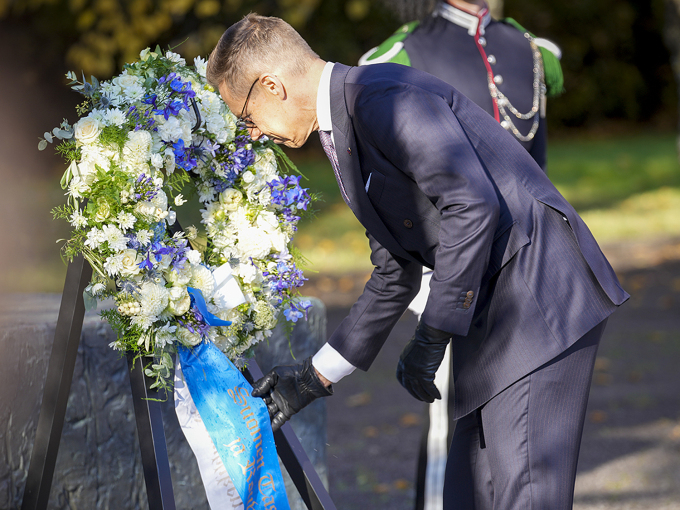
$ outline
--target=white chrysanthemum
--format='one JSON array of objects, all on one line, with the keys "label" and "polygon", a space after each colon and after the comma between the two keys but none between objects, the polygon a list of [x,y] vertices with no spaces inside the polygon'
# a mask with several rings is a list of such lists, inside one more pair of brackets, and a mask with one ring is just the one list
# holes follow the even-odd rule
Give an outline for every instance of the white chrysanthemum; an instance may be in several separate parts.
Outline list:
[{"label": "white chrysanthemum", "polygon": [[199,201],[204,202],[209,202],[214,200],[215,196],[215,191],[214,187],[207,183],[202,183],[198,186],[199,196]]},{"label": "white chrysanthemum", "polygon": [[116,107],[120,101],[120,96],[122,91],[120,86],[110,81],[100,82],[101,89],[104,93]]},{"label": "white chrysanthemum", "polygon": [[191,144],[191,130],[192,126],[188,116],[172,116],[165,120],[163,116],[158,115],[154,117],[158,126],[158,132],[163,141],[175,143],[180,139],[184,140],[186,145]]},{"label": "white chrysanthemum", "polygon": [[151,316],[143,314],[137,315],[132,315],[131,320],[132,325],[138,326],[145,331],[149,329],[158,318],[155,316]]},{"label": "white chrysanthemum", "polygon": [[195,240],[198,234],[198,230],[195,226],[191,225],[189,225],[184,229],[186,236],[188,240]]},{"label": "white chrysanthemum", "polygon": [[136,221],[136,217],[131,213],[121,211],[117,216],[116,221],[119,225],[122,231],[125,232],[125,231],[133,228]]},{"label": "white chrysanthemum", "polygon": [[223,130],[226,130],[227,124],[225,118],[219,112],[215,112],[206,116],[205,120],[206,124],[206,128],[212,133],[216,133]]},{"label": "white chrysanthemum", "polygon": [[139,130],[137,131],[132,131],[128,133],[128,139],[125,143],[123,149],[123,154],[125,159],[126,165],[133,167],[148,162],[151,157],[151,152],[152,136],[147,130]]},{"label": "white chrysanthemum", "polygon": [[93,228],[87,233],[85,242],[83,243],[87,246],[93,249],[97,249],[105,240],[106,242],[106,237],[102,230],[96,228]]},{"label": "white chrysanthemum", "polygon": [[168,304],[169,300],[169,293],[165,286],[157,284],[153,282],[143,282],[140,288],[140,296],[139,301],[142,308],[141,314],[152,317],[156,317],[161,314]]},{"label": "white chrysanthemum", "polygon": [[132,102],[142,100],[145,94],[145,88],[141,85],[132,85],[134,86],[127,87],[123,89],[123,94]]},{"label": "white chrysanthemum", "polygon": [[122,262],[122,258],[119,254],[114,256],[109,256],[104,263],[103,266],[107,273],[110,277],[114,277],[121,273],[123,266]]},{"label": "white chrysanthemum", "polygon": [[199,289],[202,292],[203,296],[206,301],[211,298],[214,291],[214,279],[210,270],[202,265],[192,265],[192,276],[188,286]]},{"label": "white chrysanthemum", "polygon": [[212,115],[219,114],[221,115],[224,108],[224,103],[220,97],[215,93],[204,89],[198,91],[197,95],[200,101],[200,107],[202,115],[206,119]]},{"label": "white chrysanthemum", "polygon": [[198,334],[190,332],[190,331],[183,327],[178,327],[176,333],[176,337],[178,341],[182,344],[187,347],[192,347],[197,345],[202,342],[202,338]]},{"label": "white chrysanthemum", "polygon": [[110,249],[116,251],[121,251],[126,249],[128,240],[124,235],[122,231],[113,225],[105,225],[102,227],[102,231],[108,244]]},{"label": "white chrysanthemum", "polygon": [[70,181],[67,194],[75,198],[82,198],[90,189],[89,185],[78,177],[75,177]]},{"label": "white chrysanthemum", "polygon": [[207,64],[206,60],[199,56],[194,58],[194,65],[197,73],[204,78],[206,77]]},{"label": "white chrysanthemum", "polygon": [[113,108],[106,111],[104,115],[104,120],[107,125],[111,125],[119,127],[123,126],[126,120],[124,113],[119,109],[117,108]]},{"label": "white chrysanthemum", "polygon": [[175,52],[167,51],[165,55],[166,58],[171,61],[174,62],[179,63],[183,67],[186,63],[185,59]]},{"label": "white chrysanthemum", "polygon": [[144,229],[137,231],[137,239],[143,246],[148,244],[152,238],[153,236],[153,232],[149,230],[145,229]]},{"label": "white chrysanthemum", "polygon": [[76,228],[82,228],[87,226],[88,222],[86,217],[78,209],[70,216],[69,221],[72,226]]},{"label": "white chrysanthemum", "polygon": [[170,345],[174,342],[176,338],[175,333],[177,329],[177,326],[170,325],[170,323],[168,323],[156,331],[155,340],[155,346],[161,349],[168,345]]},{"label": "white chrysanthemum", "polygon": [[270,238],[263,230],[253,227],[246,227],[239,230],[239,240],[237,248],[241,254],[241,258],[246,258],[262,259],[271,253],[272,245]]}]

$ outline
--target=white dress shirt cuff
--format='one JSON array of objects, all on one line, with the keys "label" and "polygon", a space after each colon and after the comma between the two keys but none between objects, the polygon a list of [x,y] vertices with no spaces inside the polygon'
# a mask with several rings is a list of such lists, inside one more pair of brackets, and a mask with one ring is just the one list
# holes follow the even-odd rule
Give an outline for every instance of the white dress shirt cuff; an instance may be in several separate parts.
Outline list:
[{"label": "white dress shirt cuff", "polygon": [[356,368],[343,357],[340,353],[327,343],[313,356],[312,363],[315,369],[327,379],[333,383],[337,383],[344,377],[352,373]]}]

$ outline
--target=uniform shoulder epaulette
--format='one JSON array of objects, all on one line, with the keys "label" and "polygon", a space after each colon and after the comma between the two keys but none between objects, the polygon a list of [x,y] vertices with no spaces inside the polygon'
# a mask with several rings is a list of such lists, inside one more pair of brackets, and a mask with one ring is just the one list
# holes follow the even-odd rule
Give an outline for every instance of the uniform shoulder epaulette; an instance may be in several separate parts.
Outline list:
[{"label": "uniform shoulder epaulette", "polygon": [[407,53],[404,49],[404,45],[403,41],[408,37],[419,24],[419,21],[414,21],[405,24],[395,31],[394,34],[387,39],[380,45],[370,50],[359,59],[359,65],[365,65],[388,62],[402,64],[410,67],[411,63]]},{"label": "uniform shoulder epaulette", "polygon": [[546,88],[548,97],[553,97],[558,96],[564,92],[564,81],[561,66],[559,61],[561,57],[561,51],[557,45],[551,41],[543,38],[538,38],[533,34],[520,25],[517,21],[512,18],[505,18],[501,21],[515,28],[523,33],[528,33],[539,48],[543,62]]}]

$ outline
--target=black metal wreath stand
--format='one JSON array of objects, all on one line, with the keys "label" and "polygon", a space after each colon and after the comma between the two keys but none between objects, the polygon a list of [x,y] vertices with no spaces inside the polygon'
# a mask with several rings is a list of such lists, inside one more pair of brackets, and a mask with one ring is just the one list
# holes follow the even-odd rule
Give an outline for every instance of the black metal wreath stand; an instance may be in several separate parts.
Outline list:
[{"label": "black metal wreath stand", "polygon": [[[47,508],[57,456],[82,328],[85,311],[82,292],[91,280],[92,268],[80,255],[69,264],[47,374],[39,418],[22,503],[21,510],[43,510]],[[144,375],[142,363],[132,364],[133,356],[127,356],[130,369],[130,380],[148,500],[150,510],[176,510],[160,405],[157,392],[149,388],[150,380]],[[274,436],[278,454],[308,509],[313,510],[335,510],[335,506],[289,424],[285,424]],[[251,360],[244,376],[251,382],[263,376],[255,361]]]}]

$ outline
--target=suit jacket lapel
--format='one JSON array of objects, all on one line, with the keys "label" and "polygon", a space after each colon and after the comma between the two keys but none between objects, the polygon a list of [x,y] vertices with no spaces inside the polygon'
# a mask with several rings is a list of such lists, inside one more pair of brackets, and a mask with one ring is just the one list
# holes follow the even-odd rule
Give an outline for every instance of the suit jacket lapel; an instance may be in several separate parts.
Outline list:
[{"label": "suit jacket lapel", "polygon": [[362,176],[354,132],[346,105],[345,88],[345,82],[347,75],[352,68],[336,63],[333,68],[331,79],[330,93],[334,143],[338,159],[340,174],[350,202],[349,205],[355,215],[372,236],[391,253],[410,260],[416,260],[407,251],[403,249],[389,231],[379,216],[368,198]]}]

